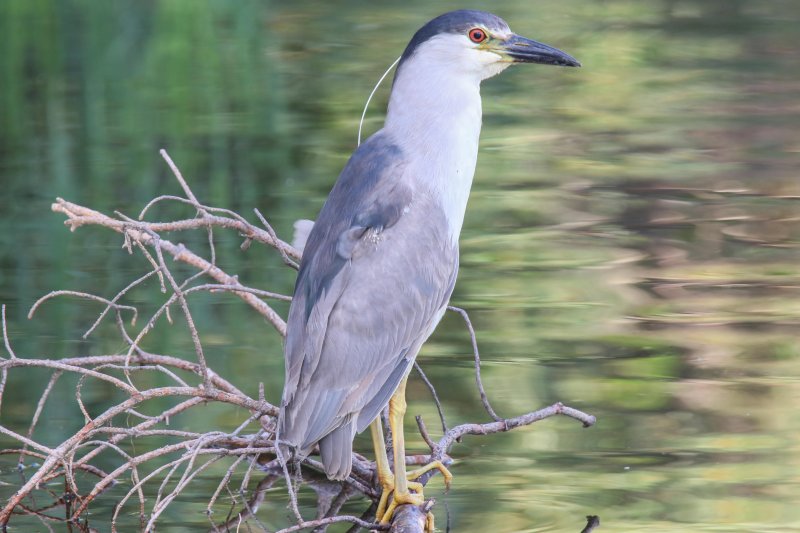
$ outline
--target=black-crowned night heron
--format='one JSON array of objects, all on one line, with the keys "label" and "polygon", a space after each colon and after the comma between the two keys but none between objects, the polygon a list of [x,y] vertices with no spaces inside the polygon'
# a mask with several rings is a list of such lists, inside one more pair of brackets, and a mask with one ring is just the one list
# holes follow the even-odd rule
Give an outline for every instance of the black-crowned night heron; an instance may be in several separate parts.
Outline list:
[{"label": "black-crowned night heron", "polygon": [[[402,422],[405,409],[405,383],[418,351],[442,317],[455,283],[458,267],[458,242],[475,168],[482,117],[480,83],[515,63],[536,63],[579,67],[578,60],[555,48],[515,35],[501,18],[485,12],[464,10],[442,14],[416,32],[399,60],[384,126],[356,149],[338,179],[312,228],[306,243],[289,315],[285,348],[286,376],[277,438],[299,458],[307,456],[318,443],[324,469],[330,479],[344,479],[350,474],[353,437],[371,424],[379,477],[384,489],[377,518],[388,521],[396,504],[422,502],[421,487],[411,486],[417,493],[410,493],[408,481],[421,473],[406,474]],[[388,403],[393,442],[395,476],[389,469],[379,414]],[[450,473],[438,462],[421,470],[439,469],[449,483]]]}]

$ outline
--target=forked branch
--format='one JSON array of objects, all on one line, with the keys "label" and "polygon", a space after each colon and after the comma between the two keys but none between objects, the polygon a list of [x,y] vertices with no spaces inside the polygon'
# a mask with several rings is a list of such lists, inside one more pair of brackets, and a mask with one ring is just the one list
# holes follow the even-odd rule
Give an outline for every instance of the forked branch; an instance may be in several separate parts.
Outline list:
[{"label": "forked branch", "polygon": [[[123,479],[130,479],[109,521],[111,532],[124,527],[116,521],[129,511],[129,500],[135,501],[143,530],[152,531],[159,517],[211,466],[225,460],[228,465],[205,505],[211,531],[228,531],[246,522],[267,531],[257,514],[267,497],[267,490],[284,477],[276,455],[274,435],[279,409],[265,400],[262,385],[254,398],[214,371],[192,316],[191,297],[198,292],[232,294],[245,302],[284,336],[287,324],[266,301],[290,301],[289,296],[251,287],[217,265],[214,229],[236,231],[245,249],[253,242],[272,247],[289,267],[296,268],[301,252],[279,238],[258,210],[259,227],[231,210],[201,204],[170,156],[161,150],[185,196],[163,195],[148,202],[136,220],[119,213],[113,216],[58,198],[51,209],[64,215],[71,230],[92,224],[120,233],[128,254],[141,253],[150,269],[114,295],[99,295],[61,289],[42,296],[30,309],[29,317],[54,297],[82,298],[100,305],[98,315],[83,337],[93,334],[106,317],[111,317],[124,344],[122,352],[50,359],[17,355],[8,336],[5,305],[2,309],[2,331],[6,357],[0,357],[0,407],[6,394],[9,372],[50,372],[26,432],[0,425],[0,433],[18,444],[18,448],[0,450],[0,455],[16,454],[21,464],[32,458],[41,463],[0,509],[0,527],[5,527],[14,514],[34,515],[45,524],[62,521],[88,531],[85,520],[96,501]],[[289,484],[289,500],[296,503],[292,485],[299,479],[318,493],[317,518],[308,520],[297,511],[297,522],[278,533],[312,530],[321,531],[333,523],[351,523],[354,529],[388,530],[389,526],[372,523],[380,489],[372,462],[354,453],[352,475],[342,484],[334,484],[319,474],[322,465],[312,456],[303,461],[303,468]],[[430,453],[406,457],[407,464],[424,465],[436,459],[448,463],[450,450],[462,437],[508,431],[556,415],[570,416],[590,427],[595,418],[559,403],[511,418],[499,417],[489,402],[480,374],[480,357],[475,333],[466,310],[450,307],[464,319],[473,349],[478,394],[492,422],[460,424],[449,428],[436,389],[419,366],[419,372],[431,392],[441,417],[442,435],[437,440],[430,435],[420,416],[417,420],[421,434],[430,447]],[[37,440],[37,426],[47,422],[49,401],[66,376],[78,377],[74,399],[85,420],[58,446],[48,446]],[[193,361],[146,351],[143,344],[162,316],[172,323],[173,307],[183,315],[196,357]],[[210,403],[227,406],[241,421],[234,431],[219,431],[212,427],[173,429],[169,421]],[[140,308],[129,303],[129,292],[140,285],[157,281],[164,299],[145,321]],[[431,500],[419,508],[401,505],[391,526],[397,531],[421,531],[425,513],[434,504]],[[194,217],[179,220],[152,222],[143,219],[160,202],[177,202],[194,208]],[[206,231],[210,257],[204,257],[181,244],[163,238],[163,232]],[[114,388],[122,398],[97,413],[81,399],[85,390],[95,387]],[[361,517],[339,514],[345,502],[356,497],[374,501]],[[56,482],[64,485],[63,495],[51,491],[51,501],[40,503],[33,493]],[[225,493],[235,502],[221,521],[214,521],[212,513]],[[196,273],[181,280],[164,256],[193,267]],[[159,377],[169,385],[141,387],[143,373]],[[145,414],[157,401],[160,409],[156,414]],[[117,465],[108,471],[98,467],[99,463]],[[85,477],[91,479],[90,488],[84,491]],[[253,480],[258,472],[266,472],[261,480]],[[418,480],[425,485],[433,473]]]}]

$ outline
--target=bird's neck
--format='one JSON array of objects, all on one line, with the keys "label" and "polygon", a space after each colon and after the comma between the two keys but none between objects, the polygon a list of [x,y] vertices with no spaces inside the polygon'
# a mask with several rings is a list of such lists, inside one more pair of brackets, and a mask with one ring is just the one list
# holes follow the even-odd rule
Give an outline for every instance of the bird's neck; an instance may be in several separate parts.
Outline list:
[{"label": "bird's neck", "polygon": [[389,133],[407,154],[409,162],[406,171],[408,178],[414,180],[417,189],[423,194],[430,194],[443,210],[448,223],[451,240],[458,241],[475,169],[482,116],[480,89],[480,78],[449,72],[440,68],[427,68],[424,64],[409,62],[399,72],[392,89],[384,130]]}]

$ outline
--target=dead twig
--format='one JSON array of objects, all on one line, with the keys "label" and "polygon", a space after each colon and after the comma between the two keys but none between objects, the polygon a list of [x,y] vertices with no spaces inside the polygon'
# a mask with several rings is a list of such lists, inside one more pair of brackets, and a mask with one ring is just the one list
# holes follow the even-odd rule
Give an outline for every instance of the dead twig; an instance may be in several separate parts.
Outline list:
[{"label": "dead twig", "polygon": [[139,283],[156,272],[151,272],[140,278],[124,289],[112,301],[92,294],[75,291],[63,290],[53,291],[41,297],[33,304],[28,313],[28,319],[32,319],[39,307],[45,302],[55,297],[67,295],[100,302],[106,304],[106,307],[95,322],[84,335],[84,339],[93,331],[105,315],[109,309],[122,310],[128,310],[132,312],[133,316],[130,323],[134,326],[138,315],[138,311],[134,306],[120,305],[116,304],[116,300],[120,297],[131,287]]},{"label": "dead twig", "polygon": [[[273,228],[272,227],[258,209],[254,209],[255,213],[266,230],[272,239],[277,241],[278,239]],[[299,264],[290,258],[288,252],[284,249],[279,247],[278,250],[285,264],[296,270],[300,269],[299,268]]]},{"label": "dead twig", "polygon": [[[300,252],[281,240],[257,208],[255,214],[263,228],[257,227],[232,210],[202,204],[165,150],[160,151],[185,196],[162,195],[147,203],[136,220],[116,211],[113,217],[58,198],[51,208],[67,217],[65,224],[73,230],[85,225],[97,225],[119,233],[128,254],[141,253],[150,269],[109,298],[69,289],[50,292],[35,302],[28,313],[31,319],[42,304],[58,296],[72,296],[100,303],[103,307],[83,336],[92,335],[111,312],[125,352],[53,359],[17,356],[9,339],[6,309],[2,305],[2,333],[7,357],[0,357],[0,407],[5,396],[9,373],[35,369],[49,372],[49,380],[40,394],[25,434],[0,424],[0,433],[18,443],[19,448],[0,450],[0,455],[17,454],[20,465],[27,457],[41,462],[29,476],[27,467],[19,487],[0,510],[0,529],[6,526],[13,515],[35,515],[48,530],[53,521],[88,532],[86,517],[91,505],[112,486],[127,488],[110,516],[110,531],[117,531],[128,502],[137,502],[140,529],[154,531],[159,519],[202,473],[224,460],[223,472],[204,509],[210,520],[224,491],[232,498],[225,521],[211,526],[216,532],[253,524],[267,530],[256,514],[265,500],[269,488],[282,478],[287,482],[287,500],[297,523],[277,532],[322,531],[332,524],[349,523],[356,529],[387,530],[391,525],[371,522],[382,488],[377,484],[373,462],[354,452],[352,474],[339,486],[322,477],[322,464],[313,456],[303,459],[302,468],[291,474],[275,435],[279,408],[267,402],[263,384],[258,385],[257,397],[252,397],[213,370],[190,307],[190,295],[201,292],[230,293],[244,300],[285,337],[286,323],[265,300],[291,301],[289,296],[247,286],[218,266],[214,229],[234,230],[245,239],[242,249],[254,241],[274,248],[288,266],[297,269]],[[419,365],[414,365],[430,391],[439,414],[443,435],[438,441],[432,439],[420,415],[416,424],[431,453],[406,456],[405,464],[421,466],[437,460],[450,465],[449,449],[464,436],[508,431],[556,415],[570,416],[589,426],[595,423],[594,417],[559,403],[509,419],[499,417],[489,403],[481,378],[480,359],[475,332],[466,310],[448,307],[461,315],[469,332],[473,350],[476,385],[483,405],[493,422],[448,426],[438,393]],[[48,446],[36,441],[37,427],[44,423],[57,388],[63,387],[67,376],[78,379],[73,398],[86,420],[59,444]],[[163,317],[172,325],[174,307],[185,317],[194,352],[194,361],[145,351],[143,342]],[[201,427],[170,427],[171,420],[213,403],[229,406],[241,419],[232,431]],[[131,291],[156,277],[164,297],[140,329],[135,329],[140,307],[125,304]],[[433,499],[419,507],[400,505],[391,524],[392,531],[421,532]],[[194,218],[163,222],[143,221],[150,209],[165,200],[190,206],[196,211]],[[203,258],[182,244],[163,239],[163,232],[201,230],[207,233],[210,258]],[[307,520],[302,516],[294,484],[307,483],[317,494],[317,519]],[[102,407],[83,401],[85,389],[100,386],[116,391],[115,400]],[[345,503],[355,496],[365,496],[373,501],[361,517],[339,514]],[[197,270],[184,279],[168,256]],[[269,472],[251,492],[249,488],[256,468]],[[52,501],[36,503],[42,488]],[[150,376],[169,383],[165,386],[154,386]],[[434,474],[434,470],[417,480],[424,485]],[[59,493],[46,487],[56,483],[64,487]],[[112,466],[103,470],[96,466],[101,459]],[[64,509],[61,518],[51,514],[60,507]],[[230,486],[241,475],[237,488]],[[590,521],[587,528],[600,525]]]},{"label": "dead twig", "polygon": [[305,521],[293,526],[279,530],[275,533],[291,533],[295,532],[343,522],[355,524],[362,528],[370,530],[389,530],[389,525],[374,523],[366,521],[361,518],[353,516],[336,516],[334,517],[317,519],[315,520]]},{"label": "dead twig", "polygon": [[490,404],[482,382],[480,369],[481,363],[476,335],[471,321],[467,312],[461,308],[453,306],[448,306],[448,310],[454,311],[460,315],[464,321],[469,332],[473,351],[473,355],[475,363],[475,369],[476,383],[480,396],[482,404],[489,415],[497,422],[503,419],[496,413]]},{"label": "dead twig", "polygon": [[[36,426],[43,410],[45,403],[58,379],[63,375],[63,370],[57,370],[52,374],[44,391],[40,397],[38,402],[27,433],[27,438],[31,439]],[[27,449],[27,445],[24,445],[20,452],[18,463],[22,465],[24,456]]]},{"label": "dead twig", "polygon": [[[246,234],[252,231],[236,220],[210,215],[201,219],[193,219],[168,223],[135,223],[114,219],[94,210],[58,198],[52,206],[52,210],[66,215],[68,219],[65,223],[74,230],[83,225],[99,225],[127,235],[133,241],[146,246],[157,247],[171,255],[174,260],[186,263],[196,268],[224,285],[240,286],[237,278],[228,274],[208,261],[188,250],[182,245],[177,245],[163,238],[154,240],[151,234],[163,231],[178,231],[202,228],[212,225],[236,230]],[[271,307],[256,296],[247,292],[235,293],[269,321],[281,335],[285,337],[285,322]],[[250,227],[263,233],[260,237],[254,234],[251,239],[282,249],[289,255],[296,254],[299,258],[299,253],[286,243],[276,243],[265,231]]]},{"label": "dead twig", "polygon": [[2,328],[4,344],[7,352],[12,359],[16,358],[15,352],[12,347],[8,336],[6,314],[6,305],[2,304]]},{"label": "dead twig", "polygon": [[590,427],[596,423],[596,417],[573,408],[565,406],[560,402],[550,406],[512,418],[489,423],[479,424],[470,423],[462,424],[451,429],[439,440],[432,453],[432,458],[441,460],[457,440],[466,435],[485,435],[509,431],[516,428],[529,425],[549,417],[560,415],[568,416],[582,422],[583,427]]},{"label": "dead twig", "polygon": [[437,409],[443,433],[446,433],[448,429],[445,416],[443,411],[442,406],[435,388],[426,375],[417,361],[414,362],[414,367],[430,391]]}]

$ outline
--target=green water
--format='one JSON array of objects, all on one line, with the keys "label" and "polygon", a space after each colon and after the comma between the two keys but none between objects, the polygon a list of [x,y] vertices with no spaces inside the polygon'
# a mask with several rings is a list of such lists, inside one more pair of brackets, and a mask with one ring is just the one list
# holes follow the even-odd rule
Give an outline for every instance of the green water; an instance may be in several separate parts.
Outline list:
[{"label": "green water", "polygon": [[[18,355],[61,357],[123,351],[110,322],[87,340],[80,339],[101,308],[73,300],[54,301],[29,322],[24,316],[35,299],[52,289],[73,289],[111,296],[148,268],[145,260],[122,251],[117,234],[89,227],[71,234],[49,207],[57,195],[110,214],[116,209],[133,216],[154,195],[181,193],[156,151],[167,147],[202,202],[250,213],[258,207],[286,239],[296,218],[313,218],[354,145],[361,108],[374,83],[420,25],[436,14],[459,7],[491,9],[507,19],[515,31],[557,46],[581,60],[583,68],[518,67],[484,83],[484,124],[477,173],[462,236],[462,268],[452,303],[470,311],[478,334],[488,395],[501,415],[511,416],[558,401],[593,413],[600,422],[589,430],[568,419],[551,419],[512,433],[468,439],[454,448],[454,488],[445,496],[437,479],[430,484],[439,527],[459,532],[580,531],[588,514],[600,515],[601,531],[800,531],[800,273],[800,2],[785,0],[502,1],[356,3],[163,0],[156,1],[2,0],[0,15],[0,301],[8,305],[9,331]],[[190,301],[211,366],[254,397],[263,381],[268,401],[279,401],[283,370],[279,337],[243,303],[223,294]],[[447,316],[418,359],[440,392],[449,424],[487,420],[474,389],[469,338],[456,315]],[[251,286],[290,293],[294,274],[258,245],[242,253],[237,236],[220,232],[216,243],[221,265]],[[223,471],[212,468],[162,517],[160,531],[197,531],[211,526],[203,510]],[[65,378],[57,386],[35,438],[54,447],[83,425],[83,418],[74,402],[75,382]],[[16,371],[10,374],[0,424],[24,433],[48,374]],[[189,334],[180,321],[157,328],[145,348],[193,359]],[[174,428],[233,429],[247,414],[209,407],[172,422]],[[257,517],[270,530],[289,523],[283,486],[275,485]],[[410,414],[422,413],[434,431],[436,415],[424,385],[414,377],[409,384]],[[102,386],[84,391],[88,409],[98,412],[118,395]],[[128,484],[92,510],[93,525],[106,532],[109,512]],[[131,302],[152,313],[161,300],[156,285],[132,293]],[[20,481],[9,456],[0,469],[0,496],[7,497]],[[389,86],[378,91],[365,126],[369,133],[379,128]],[[165,205],[151,213],[152,220],[192,216],[184,207]],[[204,234],[168,236],[207,253]],[[13,517],[15,531],[46,531],[38,520]],[[132,501],[122,514],[129,531],[137,522]],[[313,516],[313,493],[301,495],[305,514]],[[354,500],[344,510],[360,515],[367,503]],[[222,520],[229,509],[221,503],[215,518]],[[367,439],[358,440],[358,448],[369,454]]]}]

